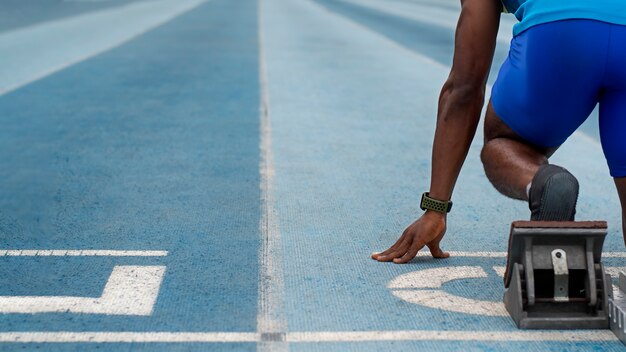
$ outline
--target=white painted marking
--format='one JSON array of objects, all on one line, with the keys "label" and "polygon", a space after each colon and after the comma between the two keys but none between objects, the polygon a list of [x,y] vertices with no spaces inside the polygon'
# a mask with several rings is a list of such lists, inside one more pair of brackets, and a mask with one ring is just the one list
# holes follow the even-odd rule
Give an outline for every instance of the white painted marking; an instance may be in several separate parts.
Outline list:
[{"label": "white painted marking", "polygon": [[22,332],[0,333],[0,342],[37,343],[66,343],[70,342],[75,343],[79,342],[84,343],[163,343],[168,342],[172,343],[183,342],[187,343],[202,342],[255,342],[259,341],[260,337],[258,333],[224,332],[71,332]]},{"label": "white painted marking", "polygon": [[485,278],[488,276],[482,267],[476,266],[456,266],[454,267],[445,267],[428,269],[416,271],[401,275],[397,277],[389,283],[388,287],[392,290],[393,295],[405,301],[431,308],[468,314],[488,316],[509,316],[502,302],[485,301],[457,296],[441,290],[442,285],[447,282],[458,279]]},{"label": "white painted marking", "polygon": [[201,4],[207,0],[154,0],[137,2],[126,5],[44,23],[0,34],[0,53],[2,53],[2,65],[0,65],[0,95],[11,91],[120,45],[167,22]]},{"label": "white painted marking", "polygon": [[116,315],[139,315],[146,316],[152,314],[153,307],[156,301],[165,271],[165,266],[115,266],[106,284],[102,294],[100,298],[64,296],[0,296],[0,313],[17,313],[22,314],[66,312],[73,313]]},{"label": "white painted marking", "polygon": [[159,257],[168,255],[168,251],[156,250],[152,251],[134,250],[0,250],[0,257],[5,256],[24,256],[28,257],[33,256],[96,256],[119,257]]},{"label": "white painted marking", "polygon": [[[412,272],[401,275],[390,281],[387,287],[391,290],[393,295],[407,302],[435,309],[476,315],[491,316],[509,316],[502,302],[486,301],[457,296],[442,290],[442,285],[449,281],[461,279],[485,278],[489,276],[481,266],[449,266],[445,267],[426,269]],[[606,267],[605,272],[614,278],[618,277],[620,271],[625,271],[626,267]],[[505,271],[505,266],[492,266],[498,276],[504,277]]]},{"label": "white painted marking", "polygon": [[475,266],[450,266],[427,269],[415,271],[401,275],[392,280],[388,285],[388,289],[421,289],[430,288],[437,289],[441,288],[443,284],[452,280],[472,278],[485,278],[488,276],[482,267]]},{"label": "white painted marking", "polygon": [[509,315],[502,302],[484,301],[457,296],[441,290],[392,290],[392,293],[397,297],[407,302],[430,308],[453,312],[484,316],[505,317]]},{"label": "white painted marking", "polygon": [[[610,275],[613,278],[619,278],[619,273],[622,272],[626,272],[626,267],[606,267],[605,265],[605,273]],[[615,289],[619,290],[619,287],[617,286],[616,285]]]},{"label": "white painted marking", "polygon": [[[293,343],[329,342],[399,341],[524,341],[595,342],[612,341],[619,342],[611,330],[605,330],[547,331],[456,331],[422,330],[378,331],[330,331],[308,332],[292,332],[286,334],[286,341]],[[0,342],[33,343],[207,343],[258,342],[261,338],[260,333],[231,332],[68,332],[12,332],[0,333]]]},{"label": "white painted marking", "polygon": [[[478,252],[456,251],[449,251],[451,257],[474,257],[497,258],[507,258],[507,252]],[[626,258],[626,252],[603,252],[601,257],[608,258]],[[430,257],[430,255],[427,251],[423,251],[418,255],[423,256]]]},{"label": "white painted marking", "polygon": [[496,273],[498,276],[503,277],[505,276],[506,268],[507,267],[501,266],[494,266],[493,269]]},{"label": "white painted marking", "polygon": [[477,252],[455,251],[450,251],[450,256],[463,257],[476,257],[497,258],[506,258],[507,254],[507,252]]},{"label": "white painted marking", "polygon": [[546,331],[450,331],[416,330],[407,330],[405,331],[355,331],[333,332],[310,332],[290,333],[287,337],[290,342],[348,342],[371,341],[432,341],[436,340],[457,341],[559,341],[567,342],[588,341],[617,341],[616,337],[608,330]]},{"label": "white painted marking", "polygon": [[[258,17],[259,65],[259,76],[261,97],[260,116],[260,149],[261,159],[259,167],[261,180],[261,219],[259,225],[263,240],[259,255],[260,261],[260,277],[258,289],[258,301],[257,330],[261,333],[283,333],[287,331],[287,321],[284,310],[284,274],[282,264],[282,246],[280,230],[278,226],[277,213],[274,206],[274,199],[273,182],[275,173],[272,146],[272,135],[267,72],[265,57],[265,42],[263,20],[263,1],[258,0]],[[257,351],[288,351],[288,344],[284,341],[261,341],[257,346]]]}]

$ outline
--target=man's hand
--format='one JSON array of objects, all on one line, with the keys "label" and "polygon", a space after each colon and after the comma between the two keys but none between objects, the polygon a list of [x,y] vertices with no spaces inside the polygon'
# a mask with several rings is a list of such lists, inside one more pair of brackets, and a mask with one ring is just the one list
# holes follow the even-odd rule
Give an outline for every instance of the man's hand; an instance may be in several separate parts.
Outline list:
[{"label": "man's hand", "polygon": [[399,264],[408,262],[413,259],[422,248],[426,246],[430,249],[431,255],[435,258],[449,258],[449,253],[442,251],[439,245],[446,231],[446,215],[432,211],[428,211],[417,220],[407,227],[396,243],[384,252],[372,254],[372,258],[381,262],[387,262],[392,261]]}]

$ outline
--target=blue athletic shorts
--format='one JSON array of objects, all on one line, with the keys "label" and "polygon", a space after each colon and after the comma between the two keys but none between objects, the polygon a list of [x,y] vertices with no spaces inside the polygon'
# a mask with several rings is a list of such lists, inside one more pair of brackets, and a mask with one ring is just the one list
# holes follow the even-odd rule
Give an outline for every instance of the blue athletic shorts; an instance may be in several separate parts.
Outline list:
[{"label": "blue athletic shorts", "polygon": [[508,58],[502,67],[492,90],[492,102],[495,112],[510,128],[527,141],[538,146],[549,147],[559,146],[584,122],[596,105],[600,103],[600,134],[603,149],[612,177],[626,177],[626,26],[585,19],[550,22],[532,27],[513,38]]}]

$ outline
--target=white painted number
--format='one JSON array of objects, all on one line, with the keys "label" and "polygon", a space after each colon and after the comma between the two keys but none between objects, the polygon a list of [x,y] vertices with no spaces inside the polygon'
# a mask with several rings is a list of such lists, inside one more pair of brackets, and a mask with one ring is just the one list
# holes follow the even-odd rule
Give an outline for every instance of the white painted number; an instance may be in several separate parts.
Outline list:
[{"label": "white painted number", "polygon": [[[486,301],[458,296],[447,292],[442,289],[443,284],[453,280],[464,279],[474,279],[487,278],[488,276],[482,266],[449,266],[445,267],[426,269],[412,272],[401,275],[392,280],[388,285],[393,295],[407,302],[431,308],[454,312],[486,316],[509,316],[503,303],[499,301]],[[626,270],[624,267],[607,267],[606,272],[615,278],[620,271]],[[493,269],[499,277],[503,277],[505,269],[503,266],[494,266]],[[484,255],[488,258],[497,257],[494,255]]]},{"label": "white painted number", "polygon": [[151,315],[165,271],[165,266],[115,266],[106,284],[101,296],[97,298],[68,296],[0,296],[0,313],[50,313],[61,312],[114,315]]}]

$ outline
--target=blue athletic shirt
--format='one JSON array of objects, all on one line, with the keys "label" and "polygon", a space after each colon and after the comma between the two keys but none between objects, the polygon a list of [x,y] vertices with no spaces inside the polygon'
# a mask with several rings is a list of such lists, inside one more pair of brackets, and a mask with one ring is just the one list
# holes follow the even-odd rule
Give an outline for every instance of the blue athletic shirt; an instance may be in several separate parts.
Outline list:
[{"label": "blue athletic shirt", "polygon": [[514,36],[533,26],[549,22],[570,19],[589,19],[622,25],[626,25],[626,0],[502,0],[506,12],[513,13],[520,22],[513,26],[513,32]]}]

